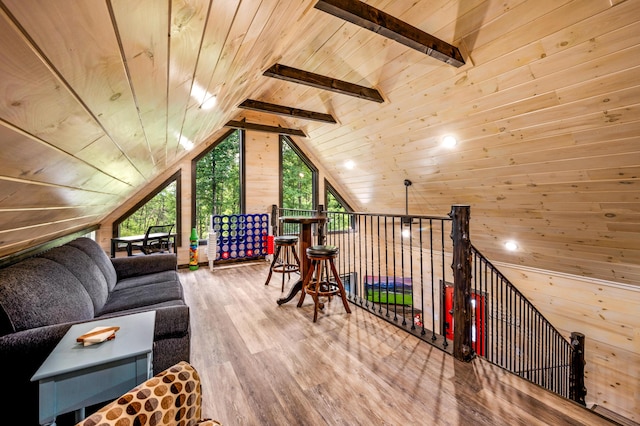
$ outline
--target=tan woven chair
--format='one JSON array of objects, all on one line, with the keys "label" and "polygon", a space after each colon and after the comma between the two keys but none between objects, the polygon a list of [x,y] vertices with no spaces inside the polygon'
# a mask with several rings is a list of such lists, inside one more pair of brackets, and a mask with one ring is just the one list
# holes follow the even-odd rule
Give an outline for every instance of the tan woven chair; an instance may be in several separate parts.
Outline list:
[{"label": "tan woven chair", "polygon": [[143,383],[102,408],[79,423],[75,426],[104,426],[145,425],[192,426],[196,425],[205,426],[222,425],[217,420],[201,419],[201,383],[197,371],[188,363],[183,361],[169,368]]}]

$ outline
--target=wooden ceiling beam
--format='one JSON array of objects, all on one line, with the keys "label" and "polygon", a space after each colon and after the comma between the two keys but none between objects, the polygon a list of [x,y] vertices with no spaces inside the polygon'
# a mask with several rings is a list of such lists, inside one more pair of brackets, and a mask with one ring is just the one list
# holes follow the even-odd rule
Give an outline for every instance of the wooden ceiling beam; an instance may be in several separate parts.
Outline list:
[{"label": "wooden ceiling beam", "polygon": [[348,95],[363,99],[381,103],[385,101],[379,92],[375,89],[362,86],[294,68],[279,64],[275,64],[264,72],[263,75],[291,82],[302,84],[321,89]]},{"label": "wooden ceiling beam", "polygon": [[319,0],[314,7],[325,12],[352,23],[377,33],[455,67],[459,67],[466,64],[458,48],[427,33],[378,9],[356,0]]},{"label": "wooden ceiling beam", "polygon": [[247,99],[238,106],[241,108],[256,111],[269,113],[298,118],[335,124],[337,122],[332,115],[328,114],[294,108],[263,102],[255,100]]},{"label": "wooden ceiling beam", "polygon": [[244,121],[231,120],[225,124],[225,127],[229,127],[238,129],[251,130],[271,133],[291,135],[304,137],[308,136],[301,130],[297,129],[286,128],[278,126],[274,126],[266,125],[255,123],[251,123]]}]

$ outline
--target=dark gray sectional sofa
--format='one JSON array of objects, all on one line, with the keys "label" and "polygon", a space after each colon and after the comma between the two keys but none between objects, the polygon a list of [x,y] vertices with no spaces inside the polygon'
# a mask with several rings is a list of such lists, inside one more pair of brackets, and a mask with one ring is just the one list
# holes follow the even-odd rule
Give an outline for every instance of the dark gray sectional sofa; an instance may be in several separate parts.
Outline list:
[{"label": "dark gray sectional sofa", "polygon": [[[176,254],[160,254],[110,259],[96,242],[88,238],[80,238],[0,270],[0,360],[5,372],[5,391],[0,399],[4,420],[7,414],[19,412],[20,424],[37,424],[38,404],[38,387],[29,380],[69,328],[75,323],[152,310],[156,311],[153,354],[154,375],[181,361],[189,361],[190,353],[189,308],[185,302],[177,271]],[[22,411],[16,407],[26,407]]]}]

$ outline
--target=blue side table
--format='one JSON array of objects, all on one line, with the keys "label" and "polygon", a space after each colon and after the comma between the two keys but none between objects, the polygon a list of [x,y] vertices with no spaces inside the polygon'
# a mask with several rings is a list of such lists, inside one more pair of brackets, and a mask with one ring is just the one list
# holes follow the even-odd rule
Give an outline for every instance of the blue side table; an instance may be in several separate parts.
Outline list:
[{"label": "blue side table", "polygon": [[[39,424],[55,424],[56,416],[67,412],[76,411],[76,421],[84,419],[84,407],[115,399],[141,383],[152,377],[152,352],[155,318],[155,311],[117,317],[73,325],[30,380],[39,382]],[[76,338],[98,326],[120,326],[115,339],[88,346],[76,342]]]}]

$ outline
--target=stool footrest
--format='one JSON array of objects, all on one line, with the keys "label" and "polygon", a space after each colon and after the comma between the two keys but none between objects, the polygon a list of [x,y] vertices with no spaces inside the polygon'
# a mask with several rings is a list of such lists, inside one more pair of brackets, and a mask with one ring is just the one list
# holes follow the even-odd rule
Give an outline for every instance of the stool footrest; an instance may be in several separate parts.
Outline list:
[{"label": "stool footrest", "polygon": [[298,266],[294,264],[278,264],[272,267],[273,272],[282,273],[286,273],[299,272],[299,269],[300,270]]},{"label": "stool footrest", "polygon": [[304,290],[309,294],[316,294],[319,296],[332,296],[338,294],[340,294],[340,290],[336,282],[328,282],[324,281],[319,283],[319,287],[320,286],[318,291],[316,293],[316,290],[318,283],[314,282],[310,282]]}]

